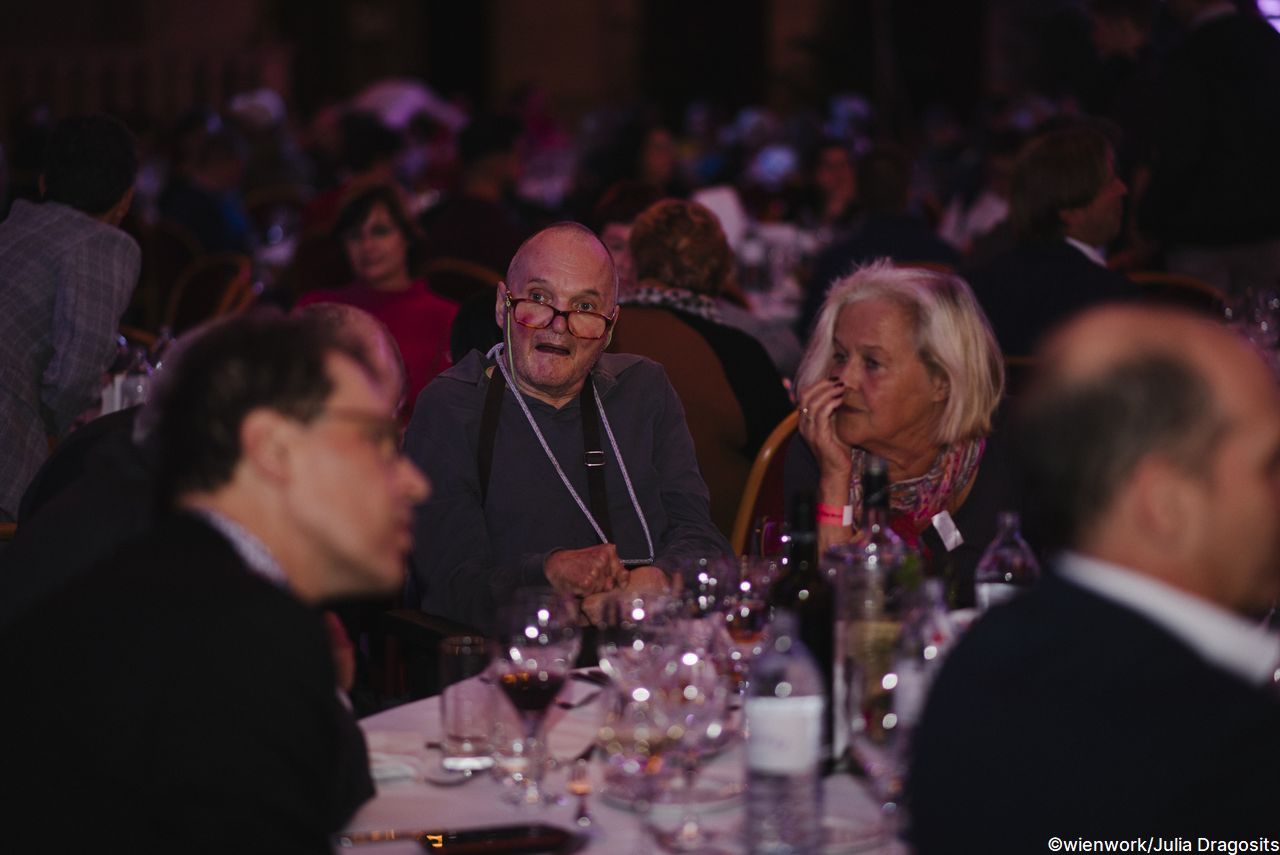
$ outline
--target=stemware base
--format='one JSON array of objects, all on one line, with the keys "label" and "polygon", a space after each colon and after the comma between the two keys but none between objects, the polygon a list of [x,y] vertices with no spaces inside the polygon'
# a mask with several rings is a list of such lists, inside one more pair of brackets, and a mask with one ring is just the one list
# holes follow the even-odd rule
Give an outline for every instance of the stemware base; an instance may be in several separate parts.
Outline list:
[{"label": "stemware base", "polygon": [[[678,775],[674,776],[669,783],[660,784],[651,804],[654,815],[673,824],[680,816],[680,811],[692,803],[700,812],[709,813],[729,809],[739,804],[745,792],[744,782],[739,770],[711,768],[703,771],[699,774],[691,799]],[[610,806],[625,810],[635,810],[636,796],[633,782],[624,776],[607,776],[601,798]]]},{"label": "stemware base", "polygon": [[702,853],[706,855],[730,855],[738,850],[733,845],[736,839],[734,834],[709,830],[700,825],[683,823],[671,830],[663,830],[656,827],[651,829],[655,841],[661,849],[667,852]]}]

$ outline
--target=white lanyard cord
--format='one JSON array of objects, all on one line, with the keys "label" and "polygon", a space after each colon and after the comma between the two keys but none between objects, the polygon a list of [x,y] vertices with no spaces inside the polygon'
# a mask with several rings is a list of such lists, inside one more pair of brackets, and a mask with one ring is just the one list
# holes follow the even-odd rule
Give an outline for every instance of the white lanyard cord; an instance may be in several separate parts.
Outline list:
[{"label": "white lanyard cord", "polygon": [[[558,460],[548,445],[527,404],[499,355],[505,345],[498,343],[486,355],[494,360],[511,390],[546,456],[553,466],[565,487],[596,533],[602,543],[609,543],[608,538],[567,477]],[[649,551],[648,563],[652,565],[654,558],[654,547],[647,521],[635,493],[628,471],[617,444],[597,389],[589,376],[585,382],[589,382],[597,404],[597,409],[619,466],[629,496],[642,528]]]}]

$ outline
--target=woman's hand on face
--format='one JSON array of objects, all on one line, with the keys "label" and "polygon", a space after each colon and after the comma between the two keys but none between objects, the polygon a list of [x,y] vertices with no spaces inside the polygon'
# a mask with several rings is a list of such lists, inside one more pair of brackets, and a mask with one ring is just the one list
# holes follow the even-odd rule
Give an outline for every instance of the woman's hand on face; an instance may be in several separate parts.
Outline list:
[{"label": "woman's hand on face", "polygon": [[817,459],[821,475],[824,479],[842,476],[846,485],[852,468],[851,447],[840,440],[835,431],[835,411],[840,406],[845,390],[843,382],[838,379],[823,379],[800,391],[798,428]]}]

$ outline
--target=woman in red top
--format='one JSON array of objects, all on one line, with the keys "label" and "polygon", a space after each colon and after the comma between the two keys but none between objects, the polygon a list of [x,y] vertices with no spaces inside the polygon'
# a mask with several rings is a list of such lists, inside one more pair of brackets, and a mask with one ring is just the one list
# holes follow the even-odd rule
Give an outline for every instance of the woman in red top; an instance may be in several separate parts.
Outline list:
[{"label": "woman in red top", "polygon": [[386,325],[400,348],[407,374],[407,403],[402,417],[407,419],[420,391],[430,380],[452,364],[449,347],[451,329],[459,305],[428,290],[425,280],[411,276],[419,239],[418,231],[406,214],[398,192],[392,185],[376,184],[354,192],[340,210],[333,232],[342,242],[355,281],[344,289],[311,291],[300,297],[299,306],[320,302],[346,303],[367,311]]}]

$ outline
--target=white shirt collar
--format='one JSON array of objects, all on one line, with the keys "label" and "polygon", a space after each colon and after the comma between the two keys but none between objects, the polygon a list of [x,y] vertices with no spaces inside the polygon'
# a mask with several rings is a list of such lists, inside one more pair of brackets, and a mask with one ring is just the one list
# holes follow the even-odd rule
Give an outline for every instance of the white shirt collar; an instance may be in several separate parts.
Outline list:
[{"label": "white shirt collar", "polygon": [[239,556],[252,571],[281,589],[289,590],[289,583],[286,574],[264,543],[257,537],[242,526],[219,512],[205,507],[192,507],[191,511],[199,516],[228,540]]},{"label": "white shirt collar", "polygon": [[1100,248],[1092,246],[1067,235],[1065,241],[1076,248],[1088,258],[1099,266],[1106,267],[1106,261],[1105,256]]},{"label": "white shirt collar", "polygon": [[1119,566],[1077,553],[1067,552],[1058,559],[1058,569],[1062,577],[1106,599],[1140,614],[1175,636],[1211,664],[1256,686],[1264,686],[1275,681],[1280,663],[1280,637],[1260,625],[1196,596],[1180,591],[1153,578]]}]

